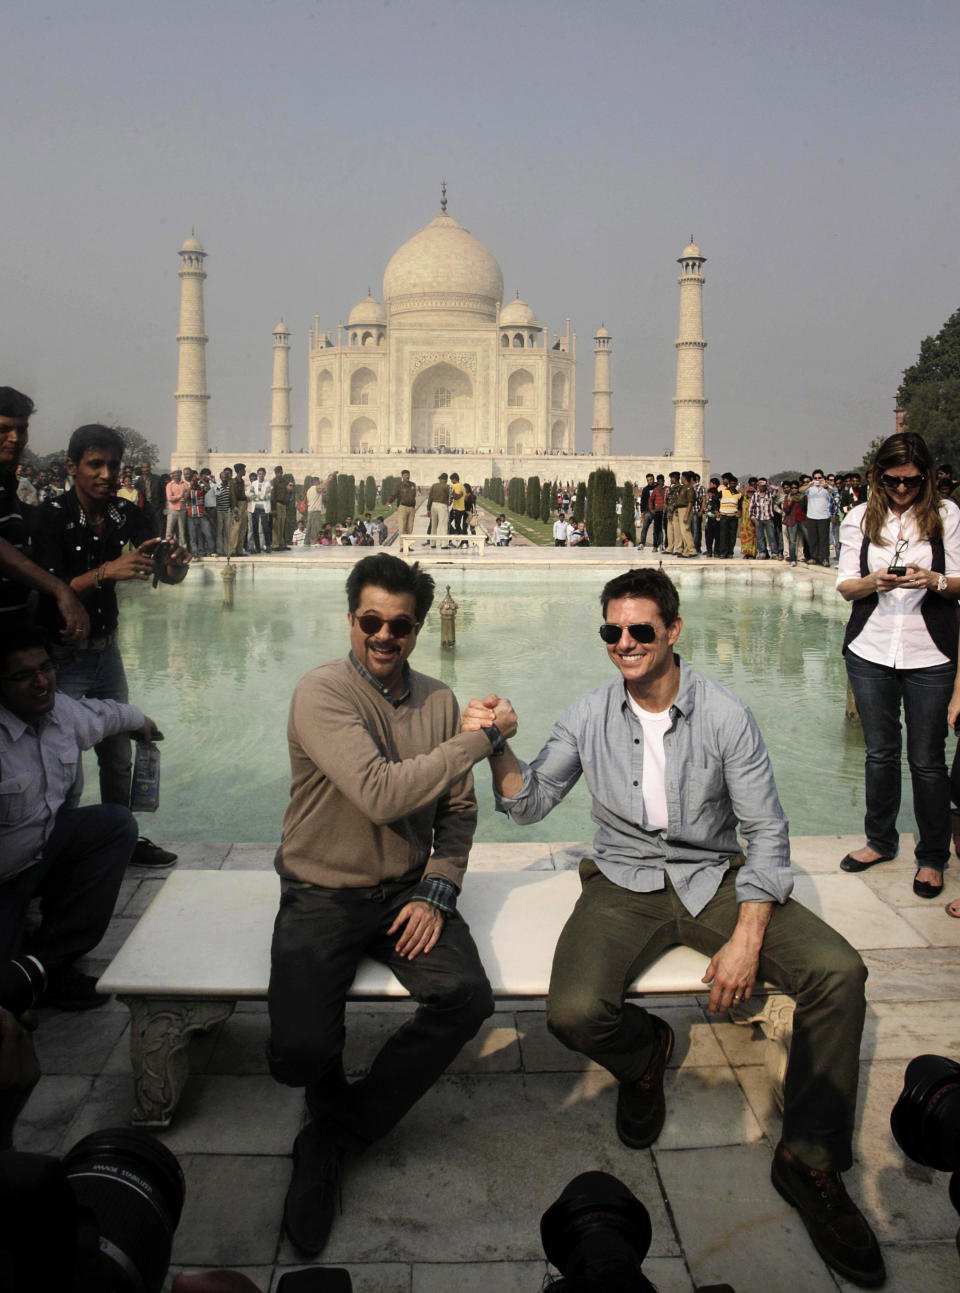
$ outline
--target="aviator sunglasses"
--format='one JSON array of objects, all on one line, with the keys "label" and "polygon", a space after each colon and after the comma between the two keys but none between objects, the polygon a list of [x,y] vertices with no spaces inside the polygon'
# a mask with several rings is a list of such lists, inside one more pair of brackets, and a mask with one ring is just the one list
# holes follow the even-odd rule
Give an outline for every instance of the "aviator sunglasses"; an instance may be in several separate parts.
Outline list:
[{"label": "aviator sunglasses", "polygon": [[387,620],[375,613],[370,612],[359,615],[354,614],[354,619],[366,636],[375,636],[386,623],[391,638],[402,639],[408,637],[417,626],[415,622],[408,617],[402,616]]},{"label": "aviator sunglasses", "polygon": [[653,625],[649,623],[639,623],[626,626],[610,623],[603,623],[599,629],[599,633],[605,644],[612,645],[620,641],[624,626],[628,630],[632,638],[639,643],[650,644],[655,640],[656,631]]}]

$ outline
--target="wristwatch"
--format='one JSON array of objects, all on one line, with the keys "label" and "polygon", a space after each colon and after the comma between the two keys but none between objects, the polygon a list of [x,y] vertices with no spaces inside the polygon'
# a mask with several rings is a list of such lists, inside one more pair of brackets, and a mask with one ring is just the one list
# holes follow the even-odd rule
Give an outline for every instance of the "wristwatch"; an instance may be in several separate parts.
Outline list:
[{"label": "wristwatch", "polygon": [[947,589],[948,585],[948,580],[944,573],[939,574],[936,586],[936,592],[940,594],[944,593]]},{"label": "wristwatch", "polygon": [[500,757],[506,752],[506,741],[496,723],[482,729],[485,733],[491,745],[491,757]]}]

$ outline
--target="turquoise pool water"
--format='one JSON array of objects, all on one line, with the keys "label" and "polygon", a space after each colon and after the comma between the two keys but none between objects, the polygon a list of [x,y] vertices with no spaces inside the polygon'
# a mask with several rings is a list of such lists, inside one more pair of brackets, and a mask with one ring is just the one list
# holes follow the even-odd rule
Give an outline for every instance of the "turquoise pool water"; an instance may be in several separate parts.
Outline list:
[{"label": "turquoise pool water", "polygon": [[[290,787],[285,728],[290,695],[298,678],[315,664],[345,654],[347,642],[343,570],[287,570],[248,566],[238,572],[233,610],[223,608],[219,565],[196,568],[178,588],[123,588],[121,641],[133,699],[164,730],[160,809],[140,822],[144,833],[159,840],[276,841]],[[862,744],[859,729],[844,718],[845,675],[839,650],[847,611],[842,603],[794,600],[787,589],[708,586],[680,589],[684,627],[677,647],[691,664],[729,686],[752,707],[771,753],[780,794],[795,835],[862,830]],[[493,691],[510,696],[522,720],[515,746],[521,757],[533,758],[554,721],[574,697],[613,676],[597,632],[602,571],[475,571],[446,568],[436,573],[438,601],[448,582],[459,607],[456,649],[441,651],[437,610],[429,615],[411,663],[450,684],[461,701]],[[493,810],[487,768],[476,771],[480,813],[477,840],[582,840],[591,837],[588,795],[581,785],[536,828],[518,828]],[[95,797],[96,767],[87,755],[87,802]],[[906,810],[901,826],[913,829]]]}]

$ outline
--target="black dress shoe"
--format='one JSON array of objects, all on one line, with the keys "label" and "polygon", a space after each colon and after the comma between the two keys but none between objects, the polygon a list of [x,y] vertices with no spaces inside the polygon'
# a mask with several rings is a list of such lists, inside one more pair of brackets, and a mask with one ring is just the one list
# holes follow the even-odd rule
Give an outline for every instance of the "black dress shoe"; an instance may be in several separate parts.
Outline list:
[{"label": "black dress shoe", "polygon": [[917,877],[919,874],[919,867],[913,881],[913,891],[915,895],[925,899],[934,899],[939,897],[942,892],[943,887],[942,872],[941,875],[941,881],[939,885],[935,885],[927,881],[920,881]]},{"label": "black dress shoe", "polygon": [[616,1119],[616,1128],[620,1140],[629,1147],[639,1149],[648,1147],[657,1140],[665,1120],[664,1074],[674,1045],[674,1034],[668,1023],[656,1016],[651,1016],[656,1035],[654,1055],[643,1077],[635,1082],[620,1082]]},{"label": "black dress shoe", "polygon": [[329,1137],[322,1124],[311,1122],[298,1134],[293,1147],[293,1172],[284,1207],[284,1229],[292,1244],[301,1252],[312,1257],[320,1254],[328,1240],[339,1195],[339,1182],[342,1151]]},{"label": "black dress shoe", "polygon": [[866,862],[855,859],[849,852],[842,860],[839,868],[848,873],[859,873],[868,869],[880,863],[892,860],[897,855],[882,855],[872,861]]},{"label": "black dress shoe", "polygon": [[771,1171],[771,1182],[784,1199],[796,1208],[819,1254],[827,1264],[847,1279],[862,1287],[879,1287],[887,1276],[878,1243],[863,1215],[850,1198],[838,1173],[820,1171],[806,1166],[781,1143],[776,1149]]},{"label": "black dress shoe", "polygon": [[68,965],[49,972],[47,989],[40,1004],[53,1006],[66,1011],[83,1011],[98,1008],[108,1003],[110,996],[96,992],[97,978],[85,974],[72,965]]}]

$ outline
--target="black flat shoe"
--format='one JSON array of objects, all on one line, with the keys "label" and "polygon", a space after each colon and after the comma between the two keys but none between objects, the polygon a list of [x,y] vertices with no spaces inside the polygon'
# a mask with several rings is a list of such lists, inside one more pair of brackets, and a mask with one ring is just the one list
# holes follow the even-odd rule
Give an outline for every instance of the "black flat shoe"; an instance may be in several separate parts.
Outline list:
[{"label": "black flat shoe", "polygon": [[926,881],[919,881],[916,877],[919,873],[919,867],[913,882],[913,891],[916,896],[926,899],[933,899],[937,898],[941,895],[943,887],[942,877],[940,885],[936,886]]},{"label": "black flat shoe", "polygon": [[855,859],[849,852],[842,860],[840,864],[840,869],[849,873],[858,873],[866,870],[880,863],[892,860],[897,855],[882,855],[870,862],[865,862]]}]

